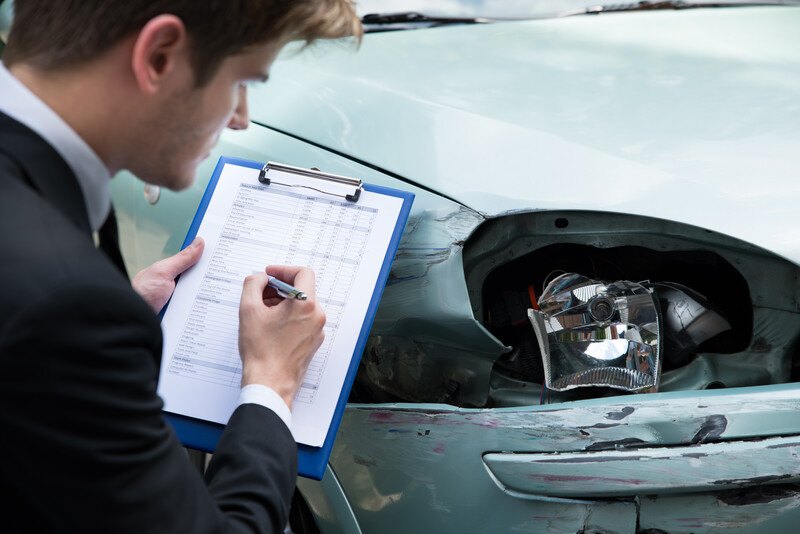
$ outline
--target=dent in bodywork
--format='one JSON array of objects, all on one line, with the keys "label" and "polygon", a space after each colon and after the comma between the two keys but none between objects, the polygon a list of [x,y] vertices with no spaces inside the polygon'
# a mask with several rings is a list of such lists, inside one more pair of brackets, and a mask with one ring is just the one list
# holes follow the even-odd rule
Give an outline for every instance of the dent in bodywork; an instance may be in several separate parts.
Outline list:
[{"label": "dent in bodywork", "polygon": [[700,428],[690,442],[696,444],[715,440],[719,438],[724,432],[727,427],[727,420],[725,416],[717,414],[707,417]]},{"label": "dent in bodywork", "polygon": [[757,504],[765,504],[784,499],[796,499],[800,498],[800,484],[783,484],[781,485],[766,485],[758,487],[725,491],[716,495],[717,500],[722,503],[732,506],[747,506]]},{"label": "dent in bodywork", "polygon": [[[625,526],[621,532],[636,532],[635,501],[604,509],[621,516],[600,521],[603,498],[591,499],[538,498],[518,492],[504,493],[492,479],[481,458],[489,451],[560,453],[553,465],[570,466],[562,461],[571,456],[576,459],[654,456],[658,450],[682,447],[675,459],[684,466],[675,473],[676,484],[683,484],[685,476],[702,475],[711,450],[727,446],[719,443],[688,445],[692,439],[715,415],[724,414],[728,424],[718,438],[744,445],[756,435],[800,434],[800,403],[797,384],[736,390],[701,391],[690,397],[670,392],[625,398],[588,400],[553,406],[529,406],[524,408],[468,409],[438,404],[348,405],[330,463],[347,488],[356,483],[360,489],[350,496],[363,531],[379,530],[389,516],[397,531],[412,531],[418,527],[416,511],[426,508],[426,528],[431,531],[488,532],[494,523],[481,523],[474,513],[476,503],[492,502],[493,517],[504,516],[507,524],[524,531],[578,532],[587,524],[586,530]],[[686,501],[702,500],[704,507],[681,509],[681,519],[702,517],[708,511],[710,520],[755,522],[759,518],[735,516],[734,510],[750,508],[771,518],[792,499],[778,499],[762,508],[756,504],[738,507],[720,504],[716,495],[734,495],[718,485],[709,484],[709,489]],[[750,475],[779,474],[800,449],[797,438],[754,443],[745,471]],[[668,532],[703,532],[696,521],[674,521],[664,516],[663,508],[648,505],[641,515],[641,530],[660,528]],[[651,482],[641,469],[626,477],[613,470],[625,460],[575,463],[576,476],[641,480],[639,487]],[[624,439],[641,440],[640,447],[574,454]],[[557,489],[590,482],[578,480],[550,482]],[[630,494],[631,485],[605,480],[600,487],[616,486]],[[776,461],[764,451],[782,451]],[[370,511],[379,502],[384,504],[380,514]],[[657,466],[650,460],[638,459],[639,465]],[[611,497],[647,501],[649,497],[618,497]],[[708,481],[740,478],[722,475]],[[738,462],[717,463],[723,469]],[[664,495],[658,499],[678,498]]]},{"label": "dent in bodywork", "polygon": [[462,205],[451,204],[447,211],[431,210],[413,214],[409,218],[391,269],[388,285],[411,281],[426,276],[432,266],[448,260],[454,252],[461,250],[467,237],[485,218],[477,212]]},{"label": "dent in bodywork", "polygon": [[605,417],[606,419],[618,421],[624,419],[635,411],[635,408],[627,406],[616,412],[608,412]]},{"label": "dent in bodywork", "polygon": [[639,445],[645,444],[644,440],[637,438],[623,438],[625,439],[606,441],[599,441],[587,446],[584,450],[589,451],[616,450],[628,448],[633,448]]},{"label": "dent in bodywork", "polygon": [[[538,350],[527,350],[525,334],[514,328],[514,302],[510,296],[540,291],[546,281],[563,272],[575,272],[603,279],[618,279],[622,270],[637,280],[674,281],[705,295],[724,316],[733,315],[732,330],[702,344],[687,364],[672,365],[662,373],[660,391],[674,391],[784,383],[791,380],[790,366],[800,335],[800,315],[797,308],[798,274],[797,266],[743,243],[709,231],[672,222],[610,213],[559,211],[510,212],[488,219],[469,239],[463,252],[465,273],[474,315],[494,335],[513,349],[499,358],[492,373],[504,376],[504,387],[490,397],[496,405],[509,406],[527,396],[528,404],[538,404],[537,391],[528,385],[542,383],[534,366],[522,364],[538,357]],[[584,398],[592,392],[552,393],[548,397],[551,403]],[[505,309],[509,319],[502,320]]]},{"label": "dent in bodywork", "polygon": [[[649,277],[655,264],[660,265],[659,277],[672,276],[674,264],[684,266],[677,281],[703,293],[702,283],[723,279],[708,297],[722,298],[728,307],[741,311],[731,321],[736,331],[723,343],[701,345],[705,349],[686,364],[663,372],[660,390],[672,391],[782,383],[790,380],[790,366],[800,327],[797,299],[777,288],[797,286],[797,267],[727,237],[677,223],[615,214],[583,212],[517,212],[490,219],[471,209],[445,200],[428,204],[413,213],[401,243],[363,358],[358,379],[374,394],[371,401],[445,402],[461,406],[507,406],[534,405],[541,402],[543,378],[536,378],[541,366],[527,364],[538,357],[538,347],[530,349],[525,341],[499,331],[487,296],[502,294],[514,282],[504,274],[542,277],[541,269],[557,268],[563,263],[586,261],[585,257],[626,254],[644,279]],[[551,403],[570,401],[593,393],[547,392],[544,396]],[[714,439],[714,435],[700,435],[698,441]],[[760,274],[767,270],[772,274],[768,281]],[[563,228],[556,223],[569,220]],[[516,270],[504,271],[514,263]]]},{"label": "dent in bodywork", "polygon": [[415,341],[404,337],[386,336],[370,336],[358,373],[358,381],[378,386],[387,392],[401,398],[413,397],[431,399],[437,402],[454,403],[463,402],[467,399],[480,399],[489,387],[484,384],[488,379],[495,352],[489,351],[483,353],[461,347],[455,347]]},{"label": "dent in bodywork", "polygon": [[785,532],[794,532],[800,516],[800,487],[796,484],[783,484],[724,491],[715,493],[682,496],[651,496],[639,498],[639,523],[642,530],[655,529],[672,534],[693,534],[716,533],[724,530],[740,533]]},{"label": "dent in bodywork", "polygon": [[[496,357],[507,349],[489,334],[473,317],[466,292],[461,257],[464,241],[484,219],[482,215],[464,206],[448,203],[445,207],[439,206],[416,213],[409,221],[393,264],[390,283],[384,292],[358,374],[358,381],[380,398],[387,394],[402,399],[479,406],[485,404],[488,393],[491,368]],[[430,291],[435,291],[437,297],[431,298]]]},{"label": "dent in bodywork", "polygon": [[[634,438],[626,439],[623,447],[599,451],[597,445],[586,447],[585,451],[553,453],[488,453],[483,456],[484,462],[503,490],[556,497],[579,498],[619,497],[655,494],[706,492],[722,489],[753,486],[784,481],[800,482],[800,466],[796,460],[800,451],[796,437],[789,437],[665,447],[654,447]],[[781,448],[766,449],[771,444],[787,445]]]}]

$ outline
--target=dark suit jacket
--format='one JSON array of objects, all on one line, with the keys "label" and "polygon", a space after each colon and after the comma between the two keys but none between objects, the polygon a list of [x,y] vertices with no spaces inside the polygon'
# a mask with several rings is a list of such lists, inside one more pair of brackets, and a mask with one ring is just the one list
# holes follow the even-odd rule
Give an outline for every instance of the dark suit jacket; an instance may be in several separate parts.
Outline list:
[{"label": "dark suit jacket", "polygon": [[4,532],[210,532],[281,531],[285,525],[296,476],[296,446],[286,425],[271,411],[258,405],[241,405],[232,416],[206,474],[205,484],[161,414],[162,403],[156,392],[162,341],[158,318],[131,288],[129,282],[93,244],[82,192],[70,168],[51,146],[24,125],[0,113],[0,437],[0,529]]}]

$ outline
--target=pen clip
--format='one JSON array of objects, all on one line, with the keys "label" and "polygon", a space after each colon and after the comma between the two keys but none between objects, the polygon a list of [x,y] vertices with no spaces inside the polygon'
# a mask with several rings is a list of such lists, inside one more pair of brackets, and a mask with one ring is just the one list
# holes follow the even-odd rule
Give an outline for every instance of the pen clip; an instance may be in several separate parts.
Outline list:
[{"label": "pen clip", "polygon": [[293,295],[291,295],[280,290],[276,288],[274,288],[278,295],[279,296],[285,299],[290,299],[294,298]]}]

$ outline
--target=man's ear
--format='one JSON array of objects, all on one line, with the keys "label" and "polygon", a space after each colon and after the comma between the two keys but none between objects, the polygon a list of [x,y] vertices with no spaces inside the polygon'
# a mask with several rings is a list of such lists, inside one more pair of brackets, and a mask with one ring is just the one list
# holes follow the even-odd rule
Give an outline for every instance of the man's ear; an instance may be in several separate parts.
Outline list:
[{"label": "man's ear", "polygon": [[162,88],[165,82],[178,68],[182,62],[188,62],[190,57],[187,31],[181,19],[174,15],[164,14],[155,17],[146,23],[139,32],[134,42],[131,59],[132,72],[139,88],[145,94],[155,94]]}]

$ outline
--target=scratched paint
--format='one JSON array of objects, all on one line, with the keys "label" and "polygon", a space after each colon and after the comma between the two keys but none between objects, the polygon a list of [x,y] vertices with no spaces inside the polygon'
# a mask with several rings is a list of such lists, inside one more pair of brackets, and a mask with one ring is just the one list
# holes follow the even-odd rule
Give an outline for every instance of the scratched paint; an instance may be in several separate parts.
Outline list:
[{"label": "scratched paint", "polygon": [[476,211],[461,205],[453,204],[415,213],[408,221],[392,266],[389,283],[393,285],[402,282],[405,287],[417,279],[425,277],[433,266],[449,259],[453,254],[462,249],[466,239],[485,218]]},{"label": "scratched paint", "polygon": [[502,488],[535,495],[585,498],[710,491],[777,482],[800,482],[800,438],[794,436],[744,441],[740,440],[709,444],[667,447],[643,447],[631,451],[621,450],[567,453],[492,453],[484,455],[484,461]]},{"label": "scratched paint", "polygon": [[782,485],[726,491],[717,493],[686,496],[661,496],[641,497],[640,502],[640,525],[641,529],[658,528],[671,534],[710,533],[728,529],[743,534],[753,534],[795,532],[797,523],[800,519],[800,492],[795,484]]},{"label": "scratched paint", "polygon": [[[796,494],[778,494],[749,501],[733,492],[751,482],[763,482],[757,476],[790,472],[799,455],[800,439],[758,443],[769,436],[800,434],[800,386],[778,386],[696,392],[692,397],[674,393],[589,400],[558,405],[491,409],[468,409],[439,404],[349,405],[330,462],[347,493],[364,532],[379,531],[382,525],[391,524],[398,531],[414,531],[419,510],[425,510],[426,525],[435,532],[487,532],[500,516],[512,531],[551,532],[636,532],[636,520],[642,532],[660,528],[667,532],[712,532],[721,525],[756,525],[782,525],[781,521],[799,520]],[[485,454],[542,453],[554,460],[539,480],[526,481],[564,490],[576,484],[618,488],[615,496],[582,497],[537,496],[524,487],[505,489],[484,463]],[[658,472],[662,478],[668,475],[677,483],[708,472],[708,489],[682,501],[682,494],[663,494],[654,501],[630,488],[652,488],[659,459],[657,451],[665,451],[680,448],[677,467]],[[751,456],[732,448],[733,462],[713,453],[733,444],[751,443]],[[686,502],[703,502],[703,506],[680,508]],[[617,468],[627,461],[631,465],[626,473]],[[475,512],[490,505],[492,514]],[[705,436],[700,443],[691,443],[700,433]],[[636,471],[636,462],[651,469]],[[380,506],[379,516],[369,511]],[[724,413],[725,424],[717,417]]]}]

